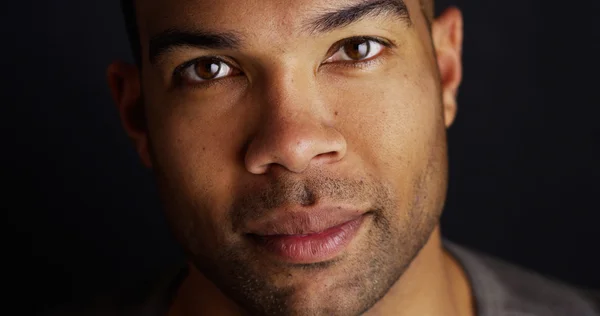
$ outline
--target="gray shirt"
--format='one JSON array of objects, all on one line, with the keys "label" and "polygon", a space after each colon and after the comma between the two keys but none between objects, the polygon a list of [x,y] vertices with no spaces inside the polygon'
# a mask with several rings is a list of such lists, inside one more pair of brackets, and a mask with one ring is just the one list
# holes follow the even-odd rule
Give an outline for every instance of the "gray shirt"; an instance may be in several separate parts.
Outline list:
[{"label": "gray shirt", "polygon": [[498,259],[465,248],[445,240],[445,246],[457,259],[463,267],[470,281],[475,301],[478,316],[600,316],[600,295],[591,291],[585,291],[548,278],[534,272],[521,268]]},{"label": "gray shirt", "polygon": [[[600,316],[600,293],[582,290],[508,263],[493,257],[471,250],[448,241],[444,241],[444,246],[457,259],[464,269],[472,287],[476,308],[477,316]],[[69,312],[65,310],[50,315],[109,315],[162,316],[166,315],[171,301],[179,286],[187,273],[184,269],[179,268],[165,275],[156,288],[145,300],[136,304],[113,303],[103,302],[103,308],[95,308],[91,311],[73,310]]]}]

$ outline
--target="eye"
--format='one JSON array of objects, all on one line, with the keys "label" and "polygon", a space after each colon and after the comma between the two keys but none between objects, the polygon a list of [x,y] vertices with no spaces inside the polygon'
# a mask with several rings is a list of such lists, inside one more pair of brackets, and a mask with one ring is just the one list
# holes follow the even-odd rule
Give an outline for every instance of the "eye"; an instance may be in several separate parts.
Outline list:
[{"label": "eye", "polygon": [[333,55],[326,60],[326,63],[341,61],[362,61],[370,59],[377,56],[383,51],[385,44],[382,43],[374,39],[368,38],[351,38],[341,42],[341,43],[337,45],[338,49]]},{"label": "eye", "polygon": [[219,58],[213,57],[206,58],[200,58],[187,63],[179,67],[176,71],[176,75],[184,82],[190,84],[195,84],[218,79],[239,74],[238,70]]}]

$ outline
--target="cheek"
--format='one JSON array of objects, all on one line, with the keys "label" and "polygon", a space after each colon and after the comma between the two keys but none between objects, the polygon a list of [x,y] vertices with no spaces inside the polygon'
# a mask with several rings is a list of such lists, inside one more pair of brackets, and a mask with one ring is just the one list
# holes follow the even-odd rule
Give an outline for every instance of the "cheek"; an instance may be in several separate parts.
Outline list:
[{"label": "cheek", "polygon": [[[227,211],[232,199],[232,187],[243,166],[238,162],[243,142],[243,132],[239,131],[241,125],[237,118],[245,116],[233,115],[227,111],[210,111],[207,105],[188,102],[178,102],[166,99],[163,104],[168,104],[169,110],[154,109],[149,118],[150,141],[155,173],[160,177],[159,181],[165,206],[172,225],[176,225],[175,231],[184,233],[188,231],[201,235],[203,244],[221,244],[221,239],[227,237],[223,232],[223,225],[227,223],[226,219]],[[188,239],[194,236],[179,236]],[[198,250],[205,247],[193,247]]]},{"label": "cheek", "polygon": [[356,155],[368,169],[373,170],[377,176],[390,182],[397,193],[411,195],[412,188],[429,166],[432,157],[444,142],[443,130],[442,107],[434,75],[427,65],[412,64],[407,66],[394,65],[387,71],[372,78],[346,82],[343,87],[337,87],[339,92],[335,94],[338,123],[341,132],[347,139],[350,154]]},{"label": "cheek", "polygon": [[[241,151],[247,133],[244,120],[250,114],[237,112],[248,111],[247,107],[235,105],[245,98],[241,93],[221,93],[224,88],[216,89],[211,93],[191,88],[146,96],[146,100],[152,100],[148,107],[148,127],[153,157],[169,177],[169,181],[175,185],[190,198],[199,194],[213,196],[219,199],[226,195],[228,184],[232,182],[233,176],[242,166],[237,163],[241,158]],[[159,85],[146,87],[144,91],[161,91],[165,88]],[[240,91],[243,89],[228,89],[232,91]]]}]

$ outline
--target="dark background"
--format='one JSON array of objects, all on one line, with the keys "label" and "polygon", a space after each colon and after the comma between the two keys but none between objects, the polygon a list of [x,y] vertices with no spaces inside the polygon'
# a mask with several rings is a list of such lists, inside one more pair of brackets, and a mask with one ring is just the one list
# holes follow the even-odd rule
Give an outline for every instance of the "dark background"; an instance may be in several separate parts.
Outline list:
[{"label": "dark background", "polygon": [[[0,21],[2,77],[0,122],[2,127],[1,159],[2,207],[7,229],[2,260],[9,286],[23,312],[37,311],[66,302],[83,302],[94,296],[152,278],[162,269],[182,259],[181,251],[170,237],[158,203],[150,172],[143,169],[123,132],[105,81],[105,69],[112,59],[131,59],[117,1],[33,0],[5,4]],[[600,196],[598,154],[600,104],[598,97],[600,2],[593,0],[571,2],[478,0],[453,2],[463,9],[465,21],[464,80],[459,99],[460,110],[456,124],[449,130],[451,182],[443,229],[448,238],[580,286],[600,287],[599,213],[596,201]]]}]

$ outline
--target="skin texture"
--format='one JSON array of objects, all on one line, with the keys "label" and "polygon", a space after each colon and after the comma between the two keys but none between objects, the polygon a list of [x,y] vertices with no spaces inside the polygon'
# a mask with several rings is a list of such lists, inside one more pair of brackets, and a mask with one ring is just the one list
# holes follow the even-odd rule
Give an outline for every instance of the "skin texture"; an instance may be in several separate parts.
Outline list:
[{"label": "skin texture", "polygon": [[[438,225],[446,194],[447,176],[446,128],[453,122],[456,111],[456,94],[461,78],[462,17],[457,9],[450,9],[431,24],[431,30],[417,0],[407,0],[410,24],[390,15],[373,15],[328,33],[310,34],[303,25],[316,11],[353,5],[361,1],[191,0],[138,1],[137,14],[142,50],[142,69],[116,61],[108,70],[110,86],[125,127],[145,165],[153,169],[172,229],[188,254],[192,272],[179,291],[171,310],[172,315],[216,314],[313,315],[355,315],[367,312],[376,315],[468,315],[472,312],[468,285],[460,267],[442,249]],[[245,234],[250,224],[289,210],[349,207],[368,214],[351,244],[337,257],[317,264],[290,265],[265,255],[255,248]],[[236,50],[209,50],[190,47],[171,49],[151,63],[148,43],[153,36],[168,29],[200,30],[237,33],[244,41]],[[176,67],[199,56],[225,56],[237,71],[208,85],[193,84],[173,76]],[[393,44],[368,62],[329,62],[338,41],[355,36],[375,36]]]}]

